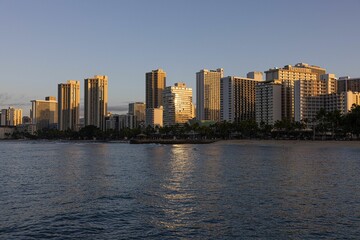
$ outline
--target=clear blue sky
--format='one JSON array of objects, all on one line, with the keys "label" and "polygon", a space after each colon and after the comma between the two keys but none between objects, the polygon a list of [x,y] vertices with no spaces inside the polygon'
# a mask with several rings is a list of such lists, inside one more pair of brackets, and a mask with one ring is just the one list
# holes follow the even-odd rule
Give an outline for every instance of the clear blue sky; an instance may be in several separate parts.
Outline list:
[{"label": "clear blue sky", "polygon": [[30,99],[41,99],[49,95],[57,96],[57,84],[70,79],[80,80],[83,91],[83,79],[97,74],[109,76],[109,109],[115,112],[126,109],[129,101],[144,101],[145,86],[145,72],[162,67],[167,73],[167,85],[182,81],[195,90],[195,73],[203,68],[212,69],[223,67],[226,75],[245,76],[248,71],[264,71],[270,68],[303,62],[323,67],[339,76],[360,77],[360,0],[304,0],[300,1],[284,0],[222,0],[184,0],[180,1],[162,0],[97,1],[87,0],[0,0],[0,67],[1,73],[0,96],[0,108],[11,106],[24,108],[24,115],[29,115]]}]

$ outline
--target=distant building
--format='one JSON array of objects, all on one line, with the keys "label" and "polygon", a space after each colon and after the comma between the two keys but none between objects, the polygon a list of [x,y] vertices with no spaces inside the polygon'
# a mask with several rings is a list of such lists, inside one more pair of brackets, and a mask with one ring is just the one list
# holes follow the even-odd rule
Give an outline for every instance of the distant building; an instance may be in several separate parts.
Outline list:
[{"label": "distant building", "polygon": [[[234,122],[238,123],[245,120],[255,120],[255,86],[262,81],[262,76],[260,79],[259,75],[257,79],[251,78],[247,78],[232,76],[221,78],[221,83],[220,90],[221,88],[220,99],[221,99],[220,104],[221,107],[220,116],[221,121],[225,121]],[[248,74],[248,76],[255,77],[257,76],[253,74]]]},{"label": "distant building", "polygon": [[92,125],[96,126],[102,130],[105,130],[105,117],[107,116],[108,98],[108,76],[103,76],[96,75],[92,78],[85,79],[85,87],[84,112],[85,126]]},{"label": "distant building", "polygon": [[146,116],[145,117],[146,109],[146,104],[142,102],[135,102],[129,104],[129,112],[128,110],[129,115],[133,115],[135,117],[136,121],[136,127],[142,124],[145,124]]},{"label": "distant building", "polygon": [[164,89],[166,85],[166,72],[161,69],[157,69],[152,71],[145,74],[146,80],[146,108],[158,108],[163,105],[162,102],[162,92]]},{"label": "distant building", "polygon": [[360,92],[360,78],[351,78],[347,76],[345,77],[340,77],[337,82],[337,91],[338,93],[351,91],[356,92]]},{"label": "distant building", "polygon": [[281,120],[281,97],[282,83],[271,82],[273,83],[261,83],[255,86],[255,117],[258,124],[274,125],[275,121]]},{"label": "distant building", "polygon": [[146,126],[157,127],[155,126],[162,127],[163,127],[163,107],[159,107],[161,108],[147,108],[146,111]]},{"label": "distant building", "polygon": [[55,97],[46,97],[45,100],[32,100],[31,103],[32,103],[31,114],[32,123],[36,126],[35,129],[37,130],[41,130],[45,128],[57,129],[58,119],[58,104]]},{"label": "distant building", "polygon": [[78,130],[80,114],[80,81],[68,80],[67,83],[58,84],[58,122],[59,130],[65,130],[69,129],[74,130]]},{"label": "distant building", "polygon": [[163,123],[165,126],[169,126],[177,124],[183,124],[188,122],[193,116],[192,89],[187,87],[185,83],[175,83],[174,86],[170,86],[165,88],[163,92],[163,107],[164,105],[163,114]]},{"label": "distant building", "polygon": [[1,126],[16,126],[22,124],[22,109],[17,109],[10,107],[7,109],[2,109],[1,112],[1,122],[0,120]]},{"label": "distant building", "polygon": [[216,70],[211,70],[203,69],[196,73],[196,118],[201,121],[201,120],[205,120],[220,121],[220,80],[224,75],[224,69],[220,68]]}]

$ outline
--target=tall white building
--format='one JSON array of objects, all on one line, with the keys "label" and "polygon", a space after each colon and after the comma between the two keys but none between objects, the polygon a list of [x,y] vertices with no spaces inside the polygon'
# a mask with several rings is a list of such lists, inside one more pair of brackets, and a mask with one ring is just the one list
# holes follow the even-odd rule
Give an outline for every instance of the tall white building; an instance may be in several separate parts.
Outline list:
[{"label": "tall white building", "polygon": [[85,79],[85,89],[84,110],[85,126],[89,125],[93,125],[101,129],[101,130],[105,130],[105,117],[107,116],[108,98],[108,76],[102,76],[96,75],[92,78]]},{"label": "tall white building", "polygon": [[255,88],[255,108],[256,122],[259,124],[263,123],[267,125],[274,125],[275,122],[282,119],[281,108],[281,98],[282,84],[278,82],[274,82],[270,83],[262,83],[258,84]]},{"label": "tall white building", "polygon": [[238,122],[236,123],[246,120],[255,120],[255,86],[262,81],[262,78],[260,79],[245,78],[241,77],[229,76],[221,79],[221,84],[220,88],[221,90],[220,97],[221,101],[220,106],[220,117],[221,121]]},{"label": "tall white building", "polygon": [[193,115],[192,90],[191,88],[187,88],[185,83],[175,83],[175,85],[173,86],[166,87],[163,92],[163,105],[164,109],[163,118],[163,122],[165,126],[169,126],[177,124],[183,124],[188,122],[188,120],[192,119]]},{"label": "tall white building", "polygon": [[199,120],[205,120],[220,121],[220,80],[224,75],[224,69],[220,68],[216,70],[211,70],[203,69],[196,73],[196,118]]},{"label": "tall white building", "polygon": [[67,83],[58,84],[58,124],[59,130],[65,130],[69,129],[74,130],[78,130],[80,115],[80,81],[68,80]]},{"label": "tall white building", "polygon": [[32,122],[35,126],[35,130],[40,130],[46,128],[56,129],[57,128],[58,120],[58,102],[57,102],[55,97],[49,96],[50,97],[45,97],[45,100],[32,100],[32,108],[30,114],[30,116],[32,120]]}]

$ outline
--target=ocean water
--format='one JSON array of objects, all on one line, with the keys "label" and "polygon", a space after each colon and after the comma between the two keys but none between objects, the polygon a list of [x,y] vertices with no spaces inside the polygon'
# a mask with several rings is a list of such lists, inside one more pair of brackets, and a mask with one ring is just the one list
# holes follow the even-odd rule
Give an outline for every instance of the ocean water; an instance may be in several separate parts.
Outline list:
[{"label": "ocean water", "polygon": [[258,141],[222,142],[205,145],[142,145],[70,142],[12,141],[0,141],[0,239],[254,239],[360,239],[360,143],[332,142],[274,142]]}]

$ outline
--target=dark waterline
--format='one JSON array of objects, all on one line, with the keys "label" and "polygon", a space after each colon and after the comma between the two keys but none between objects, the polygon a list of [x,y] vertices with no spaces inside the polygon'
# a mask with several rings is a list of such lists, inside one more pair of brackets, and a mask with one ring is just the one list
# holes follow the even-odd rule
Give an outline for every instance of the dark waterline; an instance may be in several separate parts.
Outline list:
[{"label": "dark waterline", "polygon": [[358,238],[360,234],[360,144],[295,142],[289,143],[260,142],[256,143],[242,142],[238,143],[224,142],[207,145],[140,145],[93,143],[19,142],[0,142],[0,239],[76,239],[242,239],[251,238],[274,239],[321,239]]}]

